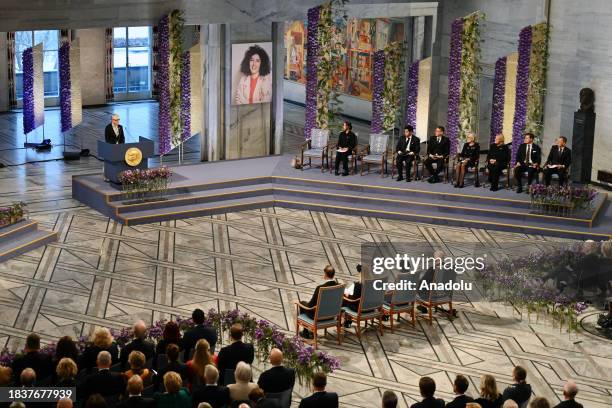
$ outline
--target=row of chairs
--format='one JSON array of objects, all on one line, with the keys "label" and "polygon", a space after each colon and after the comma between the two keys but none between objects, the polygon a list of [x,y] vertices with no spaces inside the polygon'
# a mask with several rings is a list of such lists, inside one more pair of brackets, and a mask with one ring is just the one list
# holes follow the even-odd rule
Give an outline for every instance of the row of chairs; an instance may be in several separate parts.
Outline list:
[{"label": "row of chairs", "polygon": [[[360,299],[352,300],[344,295],[345,289],[344,284],[320,288],[316,306],[308,308],[296,303],[296,336],[301,328],[305,328],[313,332],[313,342],[315,350],[317,346],[318,330],[324,330],[324,336],[329,328],[336,327],[338,344],[342,343],[343,323],[349,317],[355,325],[355,334],[360,339],[362,333],[361,322],[366,328],[369,321],[373,327],[378,320],[378,330],[382,336],[386,327],[383,323],[385,316],[389,318],[389,329],[394,333],[394,317],[400,322],[402,313],[408,316],[407,320],[412,326],[416,326],[416,316],[415,307],[420,304],[427,309],[427,322],[432,325],[434,309],[447,305],[449,317],[453,314],[452,302],[453,296],[452,290],[401,290],[387,291],[379,290],[381,284],[386,283],[386,279],[370,279],[362,281],[362,290]],[[429,283],[455,281],[455,272],[445,270],[437,271],[429,270],[421,279],[417,274],[403,273],[399,274],[397,282],[412,282],[417,288],[422,280]],[[356,310],[342,304],[357,303]],[[303,311],[313,311],[313,318]],[[374,281],[381,281],[377,286]]]}]

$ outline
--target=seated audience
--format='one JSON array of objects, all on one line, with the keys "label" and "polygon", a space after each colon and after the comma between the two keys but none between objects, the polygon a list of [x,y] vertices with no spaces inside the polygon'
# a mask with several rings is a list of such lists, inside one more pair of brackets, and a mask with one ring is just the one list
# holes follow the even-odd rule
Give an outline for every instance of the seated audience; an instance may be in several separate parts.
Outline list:
[{"label": "seated audience", "polygon": [[278,399],[271,398],[267,398],[265,395],[264,390],[259,387],[255,387],[248,395],[250,401],[253,408],[282,408]]},{"label": "seated audience", "polygon": [[583,405],[575,401],[575,398],[578,392],[577,385],[572,381],[567,381],[563,388],[563,394],[564,400],[553,408],[583,408]]},{"label": "seated audience", "polygon": [[144,388],[143,381],[139,375],[134,375],[128,379],[127,386],[127,393],[128,397],[121,402],[118,406],[120,408],[155,408],[156,404],[154,398],[146,398],[142,396],[143,390]]},{"label": "seated audience", "polygon": [[453,383],[453,390],[457,397],[452,401],[446,404],[446,408],[464,408],[467,403],[473,401],[473,398],[465,395],[466,392],[469,386],[469,381],[465,376],[461,375],[457,375]]},{"label": "seated audience", "polygon": [[130,369],[124,373],[125,378],[128,379],[132,378],[134,375],[138,375],[145,384],[150,384],[152,379],[151,377],[152,375],[151,371],[145,367],[145,356],[142,352],[138,351],[132,351],[129,355],[128,362]]},{"label": "seated audience", "polygon": [[475,140],[475,133],[469,133],[466,138],[466,143],[463,145],[462,150],[458,157],[457,163],[455,168],[456,180],[454,187],[460,188],[464,188],[464,180],[466,172],[470,168],[475,167],[480,155],[480,146]]},{"label": "seated audience", "polygon": [[187,330],[184,334],[182,342],[182,346],[184,351],[184,361],[189,360],[191,351],[195,346],[198,340],[203,339],[207,340],[210,346],[211,353],[214,353],[215,348],[217,341],[217,333],[214,328],[205,325],[205,313],[200,309],[195,309],[192,314],[192,319],[194,323],[194,326]]},{"label": "seated audience", "polygon": [[398,176],[397,181],[403,181],[404,166],[405,167],[406,179],[407,183],[411,181],[411,172],[414,161],[418,158],[420,151],[420,139],[413,134],[413,127],[410,125],[406,125],[404,129],[404,137],[399,137],[396,147],[396,164],[398,172]]},{"label": "seated audience", "polygon": [[87,376],[77,389],[77,397],[86,399],[95,394],[99,394],[105,397],[111,397],[118,396],[124,392],[125,388],[125,381],[124,376],[120,373],[111,372],[110,368],[112,364],[112,355],[107,351],[102,351],[98,353],[97,362],[97,371]]},{"label": "seated audience", "polygon": [[551,182],[553,174],[557,174],[559,178],[559,185],[564,185],[567,180],[567,171],[572,162],[571,149],[566,146],[567,138],[561,135],[557,140],[557,145],[552,146],[547,159],[543,170],[544,174],[545,185],[549,186]]},{"label": "seated audience", "polygon": [[[298,304],[300,313],[304,313],[310,317],[310,318],[314,318],[314,310],[307,310],[316,307],[318,299],[319,292],[321,287],[325,287],[337,285],[338,281],[334,278],[335,274],[335,269],[331,265],[327,265],[324,270],[323,282],[315,288],[315,290],[311,298],[308,302],[304,301],[300,301],[299,306]],[[307,338],[311,338],[314,336],[304,327],[302,334],[303,337]]]},{"label": "seated audience", "polygon": [[198,404],[205,402],[210,404],[214,408],[224,408],[229,402],[230,398],[229,389],[224,386],[218,385],[219,375],[217,368],[211,364],[205,366],[204,375],[205,384],[193,388],[192,397],[193,408],[198,407]]},{"label": "seated audience", "polygon": [[261,373],[258,380],[258,386],[263,389],[265,393],[278,393],[293,388],[295,384],[295,369],[282,366],[283,360],[283,354],[281,350],[277,348],[273,348],[270,352],[269,361],[272,366],[271,368]]},{"label": "seated audience", "polygon": [[479,404],[484,408],[500,408],[503,402],[502,395],[498,391],[495,378],[493,376],[486,374],[481,377],[480,386],[480,393],[479,397],[474,401]]},{"label": "seated audience", "polygon": [[237,364],[235,371],[235,379],[236,383],[228,385],[231,401],[249,401],[248,395],[253,389],[257,387],[257,384],[251,382],[252,376],[252,370],[250,365],[242,361]]},{"label": "seated audience", "polygon": [[217,360],[217,366],[221,376],[221,384],[224,383],[225,370],[234,370],[239,362],[243,361],[248,364],[252,364],[254,357],[254,348],[252,344],[242,342],[243,332],[243,326],[240,324],[235,324],[231,326],[230,331],[231,344],[222,348],[219,352]]},{"label": "seated audience", "polygon": [[180,350],[181,344],[181,337],[180,330],[178,324],[174,321],[168,321],[164,327],[162,335],[162,339],[157,342],[156,349],[156,354],[165,354],[167,348],[169,344],[176,344]]},{"label": "seated audience", "polygon": [[97,356],[102,351],[106,351],[110,354],[112,361],[111,366],[119,362],[119,353],[117,345],[112,336],[108,328],[99,328],[95,330],[92,343],[87,346],[84,351],[78,366],[81,369],[90,369],[96,366]]},{"label": "seated audience", "polygon": [[154,358],[155,354],[155,346],[153,342],[146,339],[147,329],[145,322],[141,320],[134,324],[133,329],[133,340],[129,343],[122,347],[120,359],[122,369],[126,368],[129,356],[132,351],[138,351],[144,354],[145,361]]},{"label": "seated audience", "polygon": [[20,382],[22,387],[34,387],[36,384],[36,375],[35,371],[31,368],[26,368],[21,372],[20,377]]},{"label": "seated audience", "polygon": [[527,372],[524,368],[520,366],[516,366],[513,370],[513,378],[516,383],[508,387],[504,391],[502,397],[503,400],[512,399],[520,406],[527,401],[528,401],[531,396],[532,391],[530,385],[526,383]]},{"label": "seated audience", "polygon": [[188,379],[187,368],[186,364],[179,362],[179,346],[174,343],[169,343],[165,351],[165,355],[167,359],[167,362],[159,367],[158,368],[158,374],[155,378],[156,382],[156,388],[159,388],[162,382],[163,377],[166,372],[173,371],[178,373],[181,377],[184,382]]},{"label": "seated audience", "polygon": [[535,397],[529,404],[529,408],[551,408],[551,406],[547,399],[543,397]]},{"label": "seated audience", "polygon": [[178,373],[170,371],[165,374],[163,378],[163,381],[166,392],[164,393],[156,393],[154,397],[156,404],[156,408],[192,408],[191,397],[187,389],[182,387],[182,381],[180,376]]},{"label": "seated audience", "polygon": [[[64,358],[68,358],[72,360],[75,364],[79,361],[79,350],[77,345],[75,341],[69,336],[64,336],[59,339],[56,345],[56,348],[54,360],[54,364],[56,365]],[[78,372],[78,366],[77,369]]]},{"label": "seated audience", "polygon": [[514,401],[510,399],[503,402],[502,408],[519,408],[518,404]]},{"label": "seated audience", "polygon": [[85,408],[112,408],[114,407],[108,405],[106,400],[102,395],[98,394],[93,394],[87,398],[85,405]]},{"label": "seated audience", "polygon": [[211,353],[209,343],[204,339],[200,339],[196,344],[195,351],[192,358],[186,365],[189,382],[189,389],[192,390],[196,386],[203,384],[205,367],[210,364],[215,364],[214,357]]},{"label": "seated audience", "polygon": [[[445,130],[443,126],[437,126],[435,130],[435,135],[428,140],[427,147],[427,157],[424,162],[424,165],[431,176],[428,178],[428,182],[432,183],[436,183],[440,181],[439,174],[444,170],[445,160],[450,154],[450,141],[444,134]],[[434,163],[436,164],[436,169],[432,168]]]},{"label": "seated audience", "polygon": [[490,191],[499,191],[499,181],[500,177],[503,173],[503,170],[507,168],[511,158],[511,153],[504,141],[504,137],[501,133],[495,136],[495,143],[490,145],[486,161],[486,166],[489,172],[489,178],[488,180],[491,184]]},{"label": "seated audience", "polygon": [[434,393],[435,395],[436,386],[435,382],[432,378],[428,377],[422,377],[419,381],[419,387],[420,393],[423,398],[421,402],[416,403],[411,406],[411,408],[444,408],[444,400],[435,398]]},{"label": "seated audience", "polygon": [[396,408],[398,404],[398,397],[393,391],[387,390],[383,393],[382,402],[382,408]]},{"label": "seated audience", "polygon": [[58,363],[56,367],[56,377],[55,386],[60,387],[76,387],[77,366],[74,361],[70,358],[64,357]]},{"label": "seated audience", "polygon": [[[362,290],[362,278],[361,273],[362,267],[359,263],[356,268],[358,273],[358,280],[355,281],[345,289],[342,306],[350,309],[356,312],[358,311]],[[347,329],[351,326],[352,322],[352,318],[348,314],[344,314],[344,325]]]},{"label": "seated audience", "polygon": [[524,143],[520,145],[517,152],[516,161],[514,168],[514,175],[517,185],[516,193],[522,193],[522,179],[523,173],[527,172],[528,181],[527,182],[527,190],[531,184],[534,178],[537,180],[537,176],[540,168],[541,158],[541,150],[539,146],[534,143],[534,136],[531,132],[524,133]]},{"label": "seated audience", "polygon": [[299,408],[335,408],[339,407],[338,396],[336,393],[325,391],[327,383],[327,377],[325,373],[322,372],[318,372],[314,374],[312,381],[313,389],[313,393],[311,396],[303,398],[299,404]]},{"label": "seated audience", "polygon": [[12,363],[12,370],[14,378],[14,382],[16,386],[21,385],[20,376],[23,370],[30,367],[35,372],[37,377],[42,380],[53,374],[53,364],[49,356],[40,352],[40,338],[36,333],[31,333],[26,339],[24,354],[15,357]]}]

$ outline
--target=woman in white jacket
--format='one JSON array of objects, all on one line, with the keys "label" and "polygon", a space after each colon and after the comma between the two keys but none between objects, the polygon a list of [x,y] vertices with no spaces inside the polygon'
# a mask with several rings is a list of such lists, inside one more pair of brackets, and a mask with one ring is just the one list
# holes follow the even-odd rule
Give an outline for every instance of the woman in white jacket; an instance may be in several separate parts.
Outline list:
[{"label": "woman in white jacket", "polygon": [[252,45],[246,52],[240,67],[241,76],[234,97],[234,104],[249,104],[256,103],[271,102],[272,90],[272,83],[270,74],[271,70],[271,64],[269,56],[264,49],[257,45]]}]

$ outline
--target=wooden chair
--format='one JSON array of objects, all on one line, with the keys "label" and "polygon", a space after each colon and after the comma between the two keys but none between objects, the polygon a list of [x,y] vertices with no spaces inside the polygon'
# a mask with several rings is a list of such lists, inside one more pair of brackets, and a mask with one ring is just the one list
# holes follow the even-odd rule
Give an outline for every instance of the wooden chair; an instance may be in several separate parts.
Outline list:
[{"label": "wooden chair", "polygon": [[[358,303],[357,311],[352,310],[351,308],[346,306],[342,308],[346,320],[346,316],[350,316],[352,321],[356,323],[355,331],[358,338],[361,338],[361,328],[360,324],[363,320],[367,328],[367,321],[372,321],[372,325],[377,318],[379,321],[379,330],[381,335],[383,335],[383,326],[382,322],[383,314],[382,310],[385,292],[374,288],[374,281],[381,280],[380,278],[365,280],[362,283],[362,291],[360,299],[350,299],[344,296],[344,301],[352,303]],[[381,281],[385,282],[386,278]]]},{"label": "wooden chair", "polygon": [[365,166],[367,163],[367,171],[369,174],[370,164],[380,165],[381,170],[380,171],[381,177],[384,177],[384,173],[387,172],[387,164],[388,134],[371,134],[370,136],[369,143],[361,150],[359,154],[361,162],[360,174],[363,175],[364,164]]},{"label": "wooden chair", "polygon": [[301,157],[301,169],[304,170],[304,158],[307,157],[309,161],[309,165],[312,169],[312,158],[318,158],[321,162],[321,171],[324,171],[325,165],[329,166],[328,148],[329,148],[329,129],[315,129],[317,128],[311,130],[311,138],[307,140],[300,145]]},{"label": "wooden chair", "polygon": [[[471,171],[474,175],[474,187],[480,187],[479,174],[479,159],[477,159],[474,164],[474,166],[468,166],[466,169],[466,177]],[[456,181],[457,177],[455,169],[460,159],[460,155],[458,153],[453,160],[453,170],[452,174],[451,183],[453,183]]]},{"label": "wooden chair", "polygon": [[[382,308],[383,316],[389,316],[390,329],[393,334],[394,328],[394,315],[397,315],[397,320],[399,323],[401,314],[404,313],[410,315],[409,323],[414,327],[416,323],[415,312],[414,308],[417,298],[416,290],[394,290],[386,295]],[[418,286],[418,274],[402,273],[397,276],[397,282],[406,281],[415,282]]]},{"label": "wooden chair", "polygon": [[[314,338],[314,348],[317,349],[317,331],[323,328],[326,335],[329,327],[336,327],[338,344],[341,344],[342,338],[342,326],[341,322],[342,312],[342,300],[345,284],[332,286],[324,287],[320,287],[316,306],[309,308],[297,302],[296,305],[296,335],[299,335],[299,328],[301,326],[313,332]],[[314,318],[312,318],[302,311],[314,311]]]},{"label": "wooden chair", "polygon": [[[433,310],[443,305],[449,304],[449,316],[452,316],[453,312],[452,305],[452,297],[453,291],[437,290],[419,290],[417,293],[417,303],[428,309],[428,322],[431,326],[433,319]],[[429,284],[439,282],[454,282],[456,277],[454,270],[432,270],[430,269],[425,272],[423,279]]]},{"label": "wooden chair", "polygon": [[[511,189],[512,187],[511,178],[511,174],[512,172],[510,163],[508,163],[507,167],[502,170],[502,174],[500,178],[500,181],[505,178],[506,182],[505,188],[507,189]],[[488,173],[489,171],[485,161],[485,165],[481,169],[484,175],[486,180],[488,180]],[[480,184],[484,187],[488,187],[488,186],[487,182]]]}]

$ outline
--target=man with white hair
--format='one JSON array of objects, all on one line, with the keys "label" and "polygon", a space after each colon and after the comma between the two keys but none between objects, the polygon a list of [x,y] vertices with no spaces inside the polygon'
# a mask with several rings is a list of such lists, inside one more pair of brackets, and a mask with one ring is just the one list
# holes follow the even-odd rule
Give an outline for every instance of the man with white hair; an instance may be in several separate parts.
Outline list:
[{"label": "man with white hair", "polygon": [[108,351],[100,351],[97,357],[96,363],[98,371],[86,377],[81,385],[77,390],[77,395],[79,399],[87,400],[90,395],[98,393],[105,397],[111,397],[118,396],[124,392],[125,388],[125,378],[121,373],[109,371],[113,361],[111,355]]},{"label": "man with white hair", "polygon": [[111,123],[106,126],[105,131],[105,139],[106,143],[115,144],[121,144],[125,143],[125,138],[123,130],[123,127],[119,124],[120,118],[118,114],[113,114],[111,119]]},{"label": "man with white hair", "polygon": [[578,392],[577,385],[571,380],[566,382],[563,388],[563,393],[564,401],[556,405],[554,408],[583,408],[583,405],[575,401],[575,398]]},{"label": "man with white hair", "polygon": [[122,369],[125,369],[128,359],[129,354],[133,351],[138,351],[143,352],[147,361],[155,357],[155,346],[153,342],[146,339],[147,331],[147,327],[144,321],[140,320],[133,325],[133,340],[122,348],[120,358]]}]

